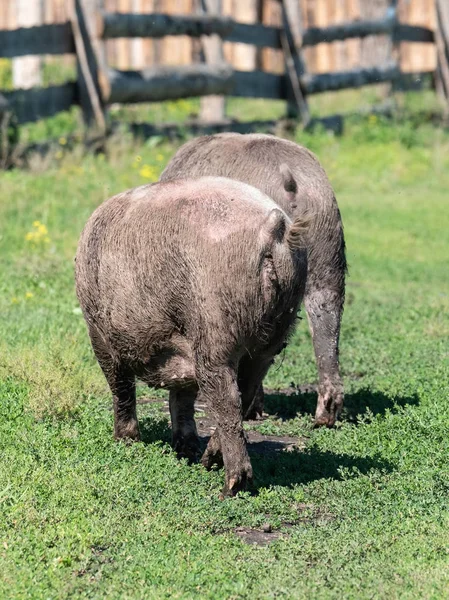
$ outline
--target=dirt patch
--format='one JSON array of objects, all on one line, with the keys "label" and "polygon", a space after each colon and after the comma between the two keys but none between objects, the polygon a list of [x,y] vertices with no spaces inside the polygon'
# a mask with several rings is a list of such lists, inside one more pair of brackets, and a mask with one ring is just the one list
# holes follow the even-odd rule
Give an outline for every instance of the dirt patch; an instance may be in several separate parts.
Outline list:
[{"label": "dirt patch", "polygon": [[264,388],[265,395],[271,395],[276,396],[276,395],[288,397],[295,396],[301,394],[318,393],[318,384],[306,384],[302,385],[292,385],[288,387],[284,388],[273,389],[269,388]]},{"label": "dirt patch", "polygon": [[234,530],[235,535],[244,542],[250,545],[265,546],[281,538],[287,537],[290,529],[297,525],[306,524],[325,524],[335,519],[335,517],[323,508],[301,503],[297,505],[299,516],[294,522],[285,522],[281,524],[281,528],[273,529],[268,522],[260,528],[238,527]]},{"label": "dirt patch", "polygon": [[[260,419],[256,420],[245,421],[245,425],[249,428],[245,430],[248,446],[248,450],[250,454],[263,455],[285,451],[289,452],[304,447],[302,440],[296,437],[286,436],[265,435],[252,429],[266,419],[269,415],[263,415]],[[215,429],[215,422],[208,416],[205,403],[197,402],[195,407],[197,430],[203,444],[206,444]],[[154,404],[161,403],[161,398],[142,398],[138,400],[138,404]],[[168,401],[163,401],[162,412],[169,415]],[[271,393],[271,389],[266,392]]]},{"label": "dirt patch", "polygon": [[265,546],[273,542],[282,537],[285,537],[286,533],[278,530],[272,530],[270,526],[268,525],[260,529],[254,529],[246,527],[239,527],[234,530],[235,535],[244,542],[250,545]]}]

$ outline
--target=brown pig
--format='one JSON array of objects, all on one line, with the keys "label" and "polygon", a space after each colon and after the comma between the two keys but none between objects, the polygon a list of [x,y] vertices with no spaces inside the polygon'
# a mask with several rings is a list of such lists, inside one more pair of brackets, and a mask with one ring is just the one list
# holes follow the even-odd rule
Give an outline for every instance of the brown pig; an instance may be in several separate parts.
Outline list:
[{"label": "brown pig", "polygon": [[[220,176],[248,183],[256,187],[269,196],[292,218],[299,218],[308,212],[315,215],[308,234],[308,275],[304,300],[312,336],[319,376],[319,392],[314,424],[332,427],[341,410],[343,403],[343,389],[339,368],[339,345],[340,323],[344,304],[346,263],[342,221],[333,190],[325,173],[317,159],[309,150],[292,142],[269,135],[224,133],[195,139],[182,146],[162,173],[161,182],[185,177]],[[257,401],[252,405],[258,408],[246,416],[254,418],[263,405],[263,391],[260,387]]]},{"label": "brown pig", "polygon": [[205,178],[143,186],[112,197],[97,208],[87,223],[81,236],[76,257],[76,291],[87,325],[93,349],[113,394],[115,437],[139,440],[139,430],[136,411],[135,377],[154,387],[168,389],[174,449],[181,455],[193,459],[198,453],[199,445],[194,416],[194,402],[198,394],[206,403],[218,427],[204,460],[206,466],[223,459],[226,475],[224,495],[233,495],[251,481],[252,471],[242,426],[242,411],[248,409],[274,357],[281,349],[295,321],[307,274],[307,252],[303,244],[304,220],[293,221],[269,198],[251,186],[224,178]]}]

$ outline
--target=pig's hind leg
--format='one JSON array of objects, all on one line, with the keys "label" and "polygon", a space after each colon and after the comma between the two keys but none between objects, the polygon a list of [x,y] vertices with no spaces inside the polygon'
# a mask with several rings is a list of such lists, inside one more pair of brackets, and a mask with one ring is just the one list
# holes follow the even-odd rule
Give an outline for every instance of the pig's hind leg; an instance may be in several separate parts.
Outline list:
[{"label": "pig's hind leg", "polygon": [[[217,450],[221,452],[226,474],[225,485],[222,492],[223,496],[233,496],[239,491],[245,489],[247,485],[252,479],[252,466],[248,455],[243,427],[241,399],[237,381],[237,373],[229,367],[211,368],[209,365],[208,372],[202,369],[198,379],[201,394],[207,402],[210,413],[214,417],[217,427],[210,441],[217,440]],[[207,451],[202,460],[203,465],[207,466]]]},{"label": "pig's hind leg", "polygon": [[324,426],[333,427],[342,409],[344,394],[339,365],[339,342],[340,328],[344,299],[344,291],[335,291],[331,289],[316,289],[312,284],[305,294],[305,305],[310,327],[319,375],[319,391],[315,419],[315,427]]},{"label": "pig's hind leg", "polygon": [[194,417],[194,404],[197,394],[195,389],[179,389],[170,391],[169,399],[169,403],[172,426],[172,445],[179,458],[187,458],[190,462],[194,462],[199,458],[200,450],[199,440]]},{"label": "pig's hind leg", "polygon": [[120,365],[115,367],[111,375],[107,377],[110,387],[113,392],[114,408],[114,433],[115,439],[126,439],[134,441],[140,440],[140,435],[137,416],[136,403],[136,392],[135,377],[133,373]]},{"label": "pig's hind leg", "polygon": [[103,344],[101,337],[95,329],[91,327],[89,331],[94,352],[111,390],[113,397],[114,419],[114,436],[116,440],[124,439],[135,441],[140,440],[140,434],[138,425],[136,405],[136,392],[135,377],[134,373],[123,364],[119,362],[114,361]]},{"label": "pig's hind leg", "polygon": [[[240,360],[238,372],[238,385],[241,395],[241,408],[243,420],[252,420],[263,414],[263,407],[264,395],[262,382],[273,360],[259,357],[253,360],[246,356]],[[209,469],[216,463],[219,467],[223,466],[223,461],[218,430],[215,430],[210,439],[201,461],[204,466]]]}]

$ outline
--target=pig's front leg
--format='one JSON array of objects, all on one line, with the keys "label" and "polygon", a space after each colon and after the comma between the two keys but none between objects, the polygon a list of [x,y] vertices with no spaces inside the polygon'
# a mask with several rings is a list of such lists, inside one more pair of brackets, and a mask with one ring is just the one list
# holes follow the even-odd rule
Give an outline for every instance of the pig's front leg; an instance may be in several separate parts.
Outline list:
[{"label": "pig's front leg", "polygon": [[256,391],[254,396],[247,410],[244,409],[243,416],[244,420],[256,420],[261,417],[262,417],[264,409],[264,401],[265,399],[263,386],[261,383]]},{"label": "pig's front leg", "polygon": [[344,292],[339,293],[328,289],[314,289],[311,285],[311,289],[306,291],[305,305],[310,327],[319,375],[319,391],[315,417],[315,427],[323,426],[332,427],[342,410],[344,395],[339,366],[339,344],[340,326],[344,300]]},{"label": "pig's front leg", "polygon": [[172,426],[172,445],[179,458],[187,458],[191,463],[198,459],[200,451],[200,446],[194,416],[194,404],[196,396],[196,390],[191,390],[182,389],[178,390],[170,390],[169,403]]},{"label": "pig's front leg", "polygon": [[[219,444],[225,469],[225,485],[222,493],[223,497],[235,495],[238,491],[243,490],[252,479],[252,468],[246,447],[246,443],[243,429],[241,399],[237,381],[237,373],[229,367],[220,367],[216,368],[200,369],[198,380],[200,390],[208,405],[209,411],[215,420],[217,428],[213,437]],[[206,464],[203,456],[202,464]]]}]

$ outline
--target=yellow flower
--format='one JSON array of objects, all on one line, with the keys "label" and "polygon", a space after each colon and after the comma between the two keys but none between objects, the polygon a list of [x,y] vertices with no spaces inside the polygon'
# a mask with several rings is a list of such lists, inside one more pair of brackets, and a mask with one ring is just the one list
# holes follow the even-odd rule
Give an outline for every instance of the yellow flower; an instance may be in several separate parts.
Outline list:
[{"label": "yellow flower", "polygon": [[17,297],[14,297],[11,299],[11,303],[16,304],[19,302],[19,301]]},{"label": "yellow flower", "polygon": [[155,170],[153,166],[147,165],[143,165],[139,172],[140,176],[146,179],[148,179],[154,181],[157,179],[157,175]]},{"label": "yellow flower", "polygon": [[35,295],[32,292],[28,291],[25,293],[25,297],[26,299],[30,299]]},{"label": "yellow flower", "polygon": [[142,158],[140,155],[138,155],[135,157],[135,161],[137,162],[141,162]]},{"label": "yellow flower", "polygon": [[60,150],[58,150],[55,154],[55,158],[59,160],[60,158],[61,160],[63,156],[63,152]]},{"label": "yellow flower", "polygon": [[164,160],[164,156],[163,155],[159,153],[160,154],[157,154],[156,158],[158,161],[162,161]]},{"label": "yellow flower", "polygon": [[25,238],[26,241],[31,242],[35,246],[41,243],[49,243],[50,239],[48,235],[48,230],[46,225],[37,220],[33,222],[33,230],[26,233]]},{"label": "yellow flower", "polygon": [[67,143],[67,139],[64,137],[60,137],[59,140],[59,144],[62,145],[66,145]]}]

